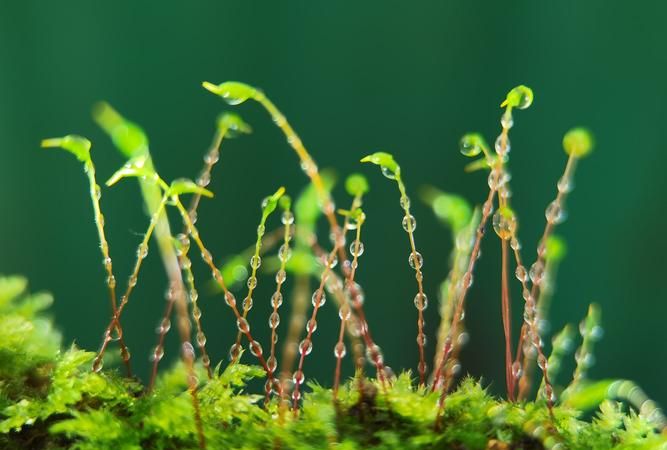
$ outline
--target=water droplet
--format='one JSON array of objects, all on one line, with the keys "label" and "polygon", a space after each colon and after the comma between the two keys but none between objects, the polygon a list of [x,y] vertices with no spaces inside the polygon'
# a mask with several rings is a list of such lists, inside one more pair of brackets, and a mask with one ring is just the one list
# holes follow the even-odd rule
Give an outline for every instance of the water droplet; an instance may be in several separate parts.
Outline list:
[{"label": "water droplet", "polygon": [[416,270],[421,268],[423,265],[423,259],[422,255],[418,252],[412,252],[409,256],[409,264],[412,268]]},{"label": "water droplet", "polygon": [[164,354],[164,349],[161,345],[157,345],[154,349],[151,355],[150,360],[154,362],[158,362],[159,361],[163,358]]},{"label": "water droplet", "polygon": [[250,343],[250,351],[254,356],[258,357],[262,356],[263,352],[262,346],[257,341],[253,340]]},{"label": "water droplet", "polygon": [[311,301],[314,307],[321,307],[325,304],[326,300],[326,297],[324,293],[321,289],[319,289],[313,293]]},{"label": "water droplet", "polygon": [[205,334],[203,332],[199,331],[200,332],[197,332],[196,338],[197,342],[200,347],[204,347],[207,341]]},{"label": "water droplet", "polygon": [[245,297],[242,303],[243,307],[243,309],[247,311],[253,308],[253,298],[251,297]]},{"label": "water droplet", "polygon": [[276,359],[275,356],[271,356],[267,359],[266,364],[267,362],[267,367],[271,373],[275,372],[276,369],[278,364]]},{"label": "water droplet", "polygon": [[424,347],[422,346],[426,346],[427,340],[426,335],[425,337],[424,333],[419,333],[416,339],[418,345]]},{"label": "water droplet", "polygon": [[269,318],[269,324],[270,328],[274,329],[277,328],[280,322],[280,318],[278,313],[276,312],[272,312]]},{"label": "water droplet", "polygon": [[482,151],[482,149],[478,135],[466,135],[461,139],[459,148],[461,153],[465,156],[469,157],[473,157],[479,155]]},{"label": "water droplet", "polygon": [[92,371],[96,373],[98,373],[102,370],[103,366],[103,359],[98,357],[98,358],[95,359],[92,365]]},{"label": "water droplet", "polygon": [[180,265],[181,269],[186,270],[186,271],[191,269],[191,261],[187,256],[183,256],[180,260]]},{"label": "water droplet", "polygon": [[544,264],[538,260],[531,267],[529,271],[529,276],[533,284],[539,285],[542,281],[544,276]]},{"label": "water droplet", "polygon": [[562,176],[557,183],[557,188],[559,192],[564,193],[569,193],[574,188],[574,184],[571,178],[566,176]]},{"label": "water droplet", "polygon": [[495,148],[496,152],[500,155],[505,155],[510,152],[511,146],[510,142],[509,137],[505,136],[502,134],[497,137],[497,138],[495,142]]},{"label": "water droplet", "polygon": [[[493,212],[493,202],[489,200],[487,200],[483,205],[483,214],[486,218],[487,217]],[[482,232],[483,234],[483,228],[481,228]]]},{"label": "water droplet", "polygon": [[410,198],[406,195],[402,195],[399,200],[401,207],[405,210],[407,210],[409,207],[410,209]]},{"label": "water droplet", "polygon": [[218,162],[219,158],[219,153],[218,151],[214,149],[207,153],[204,157],[204,162],[209,165],[212,165]]},{"label": "water droplet", "polygon": [[343,342],[339,342],[335,345],[334,352],[336,358],[342,359],[346,354],[346,348],[344,343]]},{"label": "water droplet", "polygon": [[557,224],[563,221],[565,217],[564,212],[559,201],[552,201],[548,206],[545,212],[545,216],[547,221],[552,224]]},{"label": "water droplet", "polygon": [[261,224],[257,226],[257,235],[259,236],[263,236],[265,232],[265,225]]},{"label": "water droplet", "polygon": [[381,166],[381,171],[384,176],[389,179],[394,180],[396,179],[395,173],[392,170],[385,166]]},{"label": "water droplet", "polygon": [[414,296],[414,301],[415,307],[419,310],[423,311],[423,310],[427,309],[428,305],[428,299],[425,293],[417,293],[415,297]]},{"label": "water droplet", "polygon": [[284,211],[282,214],[281,218],[281,222],[285,225],[290,225],[295,222],[294,221],[294,215],[289,211]]},{"label": "water droplet", "polygon": [[350,253],[354,256],[358,257],[364,254],[364,245],[362,242],[356,241],[350,244]]},{"label": "water droplet", "polygon": [[512,372],[512,376],[516,379],[517,379],[521,377],[523,372],[521,363],[517,362],[514,362],[511,368]]},{"label": "water droplet", "polygon": [[196,181],[197,185],[201,187],[205,187],[209,184],[211,179],[210,177],[210,173],[206,170],[205,169],[199,176]]},{"label": "water droplet", "polygon": [[317,322],[316,320],[311,318],[311,319],[308,320],[306,324],[306,331],[312,334],[313,333],[316,331],[317,327]]},{"label": "water droplet", "polygon": [[247,285],[249,289],[254,289],[257,285],[257,278],[254,276],[250,276],[247,281]]},{"label": "water droplet", "polygon": [[331,269],[335,268],[338,262],[338,260],[336,256],[334,255],[330,255],[327,261],[328,263],[328,267]]},{"label": "water droplet", "polygon": [[340,307],[339,312],[339,317],[342,321],[346,321],[349,319],[351,315],[351,311],[349,306],[346,302]]},{"label": "water droplet", "polygon": [[240,344],[234,343],[230,348],[229,354],[228,356],[231,361],[237,360],[242,350],[242,346]]},{"label": "water droplet", "polygon": [[519,265],[516,269],[515,274],[516,278],[520,281],[525,283],[528,279],[528,274],[524,266],[523,265]]},{"label": "water droplet", "polygon": [[255,269],[258,269],[261,265],[261,257],[257,255],[253,255],[250,260],[250,266]]},{"label": "water droplet", "polygon": [[302,340],[299,345],[299,353],[302,355],[307,355],[311,353],[312,349],[312,342],[310,339],[306,338],[307,339]]},{"label": "water droplet", "polygon": [[286,274],[285,270],[280,269],[276,274],[275,279],[277,283],[282,283],[284,282],[286,278]]},{"label": "water droplet", "polygon": [[168,332],[170,330],[171,324],[170,320],[167,318],[163,318],[160,322],[154,331],[158,334],[164,334]]},{"label": "water droplet", "polygon": [[[304,382],[305,378],[303,372],[304,371],[298,370],[293,373],[292,380],[295,385],[300,385]],[[298,401],[298,396],[297,399]]]},{"label": "water droplet", "polygon": [[468,271],[469,272],[464,273],[464,274],[461,279],[461,284],[463,289],[468,289],[473,283],[473,278],[472,273]]},{"label": "water droplet", "polygon": [[235,307],[236,305],[236,299],[234,295],[230,292],[226,292],[225,295],[225,302],[231,307]]},{"label": "water droplet", "polygon": [[278,308],[282,305],[283,301],[283,297],[282,293],[278,292],[276,292],[272,295],[271,299],[271,303],[272,307],[277,309]]},{"label": "water droplet", "polygon": [[501,126],[505,129],[511,129],[514,123],[513,118],[513,117],[510,110],[506,110],[502,116],[501,117]]},{"label": "water droplet", "polygon": [[199,320],[201,318],[202,314],[202,313],[201,309],[195,306],[192,310],[192,315],[195,320]]},{"label": "water droplet", "polygon": [[510,241],[510,246],[512,249],[517,251],[521,249],[521,245],[519,240],[515,237],[513,237]]},{"label": "water droplet", "polygon": [[413,232],[416,228],[416,221],[414,217],[412,215],[408,214],[403,218],[402,225],[405,231],[409,233]]},{"label": "water droplet", "polygon": [[131,275],[128,280],[128,286],[131,287],[135,287],[138,281],[136,275]]},{"label": "water droplet", "polygon": [[499,237],[504,240],[510,239],[516,230],[517,224],[515,216],[513,212],[507,208],[500,208],[495,213],[493,217],[493,226],[494,230]]},{"label": "water droplet", "polygon": [[489,188],[493,190],[498,190],[502,186],[503,182],[503,172],[499,170],[494,168],[489,174],[487,180]]},{"label": "water droplet", "polygon": [[250,330],[250,326],[247,320],[242,317],[241,317],[237,319],[237,328],[243,333],[248,333]]},{"label": "water droplet", "polygon": [[372,363],[377,365],[382,364],[383,360],[383,356],[380,347],[376,344],[370,345],[372,346],[367,347],[366,354],[367,359]]},{"label": "water droplet", "polygon": [[115,275],[111,275],[107,277],[107,285],[111,288],[115,288],[116,286],[116,280],[114,276]]},{"label": "water droplet", "polygon": [[208,262],[212,262],[212,256],[210,252],[208,250],[204,249],[201,253],[201,255],[202,259],[208,263]]}]

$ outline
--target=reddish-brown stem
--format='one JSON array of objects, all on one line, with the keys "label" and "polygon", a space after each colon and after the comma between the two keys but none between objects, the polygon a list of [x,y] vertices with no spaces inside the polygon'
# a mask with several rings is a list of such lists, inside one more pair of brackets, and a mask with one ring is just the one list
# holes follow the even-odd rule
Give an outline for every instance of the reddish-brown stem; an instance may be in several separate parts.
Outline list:
[{"label": "reddish-brown stem", "polygon": [[[521,363],[521,358],[523,358],[523,371],[519,381],[519,389],[518,398],[521,400],[526,398],[531,389],[532,367],[530,363],[525,360],[531,358],[523,352],[525,338],[527,334],[526,323],[524,323],[521,330],[519,342],[517,346],[515,364],[518,367]],[[545,263],[546,251],[546,244],[555,227],[555,223],[551,221],[547,220],[542,236],[538,244],[536,265],[543,267]],[[573,178],[577,160],[574,154],[569,155],[561,180],[569,184]],[[563,205],[570,189],[559,189],[554,202],[560,205]],[[533,282],[530,292],[532,299],[538,299],[541,279],[540,282]]]},{"label": "reddish-brown stem", "polygon": [[[214,279],[222,290],[226,299],[226,303],[232,310],[237,320],[237,325],[248,340],[250,344],[251,352],[256,356],[267,375],[270,383],[273,383],[274,379],[263,356],[263,352],[260,344],[254,340],[250,332],[250,328],[247,322],[240,314],[236,305],[236,300],[232,293],[228,290],[222,274],[213,261],[213,257],[204,245],[200,237],[199,232],[192,222],[186,210],[178,198],[174,197],[174,203],[179,211],[191,237],[195,242],[201,252],[202,259],[208,265],[212,272]],[[278,390],[280,395],[282,395],[282,389],[278,382]]]},{"label": "reddish-brown stem", "polygon": [[511,308],[509,292],[508,271],[508,244],[507,240],[501,239],[502,253],[502,310],[503,328],[505,340],[505,355],[506,377],[506,382],[508,397],[509,401],[514,401],[514,384],[512,370],[512,355],[511,332]]},{"label": "reddish-brown stem", "polygon": [[[200,175],[197,180],[197,184],[203,188],[209,184],[213,166],[219,161],[220,147],[227,129],[217,130],[211,146],[204,158],[204,167]],[[164,341],[170,328],[162,325],[168,322],[174,305],[174,301],[167,301],[165,307],[160,324],[160,330],[158,334],[158,341],[156,349],[163,349],[164,345]],[[201,199],[201,193],[195,193],[192,197],[188,210],[191,220],[196,221],[197,208]],[[161,357],[157,358],[154,352],[150,381],[147,389],[150,393],[154,385],[157,377],[158,367]],[[204,345],[199,345],[203,360],[208,362],[208,357]],[[197,327],[198,333],[202,332],[201,323],[198,318],[193,316]],[[183,258],[187,258],[186,252],[178,255],[179,264],[183,267]],[[212,379],[212,370],[209,362],[206,366],[208,377]],[[183,234],[187,234],[187,227],[184,226]],[[163,350],[159,350],[158,353],[162,354]]]},{"label": "reddish-brown stem", "polygon": [[443,370],[446,366],[454,345],[452,338],[457,335],[459,324],[463,322],[463,314],[465,303],[467,293],[472,283],[472,277],[475,265],[478,258],[486,224],[489,217],[493,209],[493,200],[496,193],[496,188],[490,188],[487,199],[483,207],[481,220],[477,228],[475,239],[467,270],[462,277],[461,281],[462,283],[461,290],[454,315],[452,320],[452,324],[443,348],[443,354],[441,362],[435,373],[432,389],[434,392],[440,385],[441,393],[438,402],[438,408],[435,426],[439,427],[441,417],[444,406],[447,393],[446,387],[448,383],[442,381],[441,377],[447,378],[451,374],[443,373]]},{"label": "reddish-brown stem", "polygon": [[299,345],[299,349],[300,355],[297,370],[294,374],[293,378],[294,384],[294,389],[292,395],[292,405],[295,416],[298,413],[298,404],[300,397],[300,387],[304,380],[303,369],[305,358],[312,347],[312,338],[315,328],[309,324],[316,324],[316,317],[322,303],[322,299],[324,295],[324,288],[338,250],[338,245],[335,245],[324,262],[324,268],[321,276],[321,280],[318,288],[314,294],[313,299],[313,309],[310,320],[307,323],[307,333],[305,338]]}]

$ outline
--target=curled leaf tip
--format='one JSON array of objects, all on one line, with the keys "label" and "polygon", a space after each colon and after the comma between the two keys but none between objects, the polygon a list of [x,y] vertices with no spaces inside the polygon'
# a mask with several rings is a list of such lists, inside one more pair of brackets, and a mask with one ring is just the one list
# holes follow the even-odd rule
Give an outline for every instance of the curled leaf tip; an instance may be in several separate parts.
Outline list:
[{"label": "curled leaf tip", "polygon": [[202,86],[209,91],[223,98],[229,105],[238,105],[253,97],[257,94],[257,89],[247,84],[233,81],[224,82],[218,85],[206,81],[201,84]]},{"label": "curled leaf tip", "polygon": [[507,95],[505,99],[500,106],[505,107],[513,108],[524,109],[528,108],[532,103],[534,97],[532,89],[524,85],[519,85],[511,90]]},{"label": "curled leaf tip", "polygon": [[198,185],[190,179],[181,178],[173,181],[169,187],[169,195],[196,194],[211,198],[215,195],[212,192]]},{"label": "curled leaf tip", "polygon": [[567,154],[579,158],[587,156],[592,150],[595,144],[593,135],[585,128],[579,126],[568,131],[563,138],[563,148]]},{"label": "curled leaf tip", "polygon": [[229,112],[223,112],[218,116],[217,121],[217,126],[219,130],[224,131],[231,135],[233,137],[237,134],[248,134],[252,133],[252,127],[247,123],[237,114]]},{"label": "curled leaf tip", "polygon": [[400,167],[391,154],[386,152],[378,152],[368,155],[360,160],[360,162],[368,162],[372,163],[381,167],[383,174],[389,178],[396,178],[400,177]]},{"label": "curled leaf tip", "polygon": [[80,161],[85,162],[90,159],[90,149],[92,145],[90,141],[82,136],[74,135],[67,135],[67,136],[56,138],[49,138],[41,141],[41,148],[61,148],[75,155]]},{"label": "curled leaf tip", "polygon": [[484,151],[488,150],[488,146],[482,135],[478,133],[467,133],[461,138],[460,143],[460,151],[464,156],[473,157],[478,155]]}]

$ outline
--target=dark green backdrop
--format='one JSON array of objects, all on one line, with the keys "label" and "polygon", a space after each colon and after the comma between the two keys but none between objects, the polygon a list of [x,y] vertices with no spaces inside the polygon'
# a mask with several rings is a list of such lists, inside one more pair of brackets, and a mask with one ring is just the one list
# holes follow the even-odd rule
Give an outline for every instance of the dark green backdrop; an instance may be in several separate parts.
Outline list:
[{"label": "dark green backdrop", "polygon": [[[457,139],[466,131],[479,130],[492,140],[498,132],[499,104],[510,87],[523,82],[535,90],[534,107],[516,114],[512,155],[514,202],[521,217],[526,259],[531,260],[565,157],[560,146],[561,135],[571,126],[585,124],[597,134],[598,151],[581,164],[566,223],[558,231],[568,239],[570,251],[560,274],[553,314],[554,327],[581,320],[590,301],[601,303],[606,336],[596,350],[595,377],[626,377],[638,381],[650,395],[667,405],[667,348],[665,344],[665,207],[667,36],[665,2],[527,1],[510,2],[450,1],[312,2],[205,1],[195,2],[0,2],[0,272],[28,274],[34,290],[51,290],[57,299],[53,312],[66,337],[87,348],[95,349],[109,314],[85,178],[73,158],[38,149],[40,138],[75,132],[92,138],[100,178],[108,177],[123,161],[89,117],[92,103],[104,98],[148,130],[156,163],[165,178],[196,175],[213,130],[213,119],[226,106],[201,88],[201,81],[242,80],[260,86],[280,105],[322,167],[333,166],[342,174],[355,170],[368,171],[373,187],[367,201],[366,251],[358,277],[366,288],[371,326],[392,367],[416,367],[414,279],[407,264],[407,246],[394,187],[369,167],[359,168],[358,157],[380,148],[393,152],[401,164],[411,192],[427,182],[481,203],[487,187],[483,175],[463,175],[464,158],[457,152]],[[211,185],[218,197],[201,205],[201,230],[215,255],[230,255],[252,241],[261,198],[283,183],[294,194],[306,184],[290,148],[257,105],[243,105],[238,111],[255,127],[255,135],[225,144],[222,166]],[[503,384],[497,240],[486,242],[467,316],[472,338],[463,358],[466,370],[491,382],[497,392]],[[144,374],[166,283],[155,251],[150,254],[137,294],[123,316],[135,363]],[[134,182],[104,192],[102,202],[119,279],[126,279],[145,221]],[[425,258],[426,287],[432,299],[444,272],[450,234],[439,226],[426,208],[417,204],[417,242]],[[333,367],[333,335],[339,323],[330,305],[323,310],[313,355],[306,364],[306,374],[327,382]],[[204,320],[214,358],[220,359],[228,348],[235,324],[218,297],[203,296]],[[268,278],[252,312],[256,329],[263,329],[268,315]],[[438,313],[434,307],[427,309],[428,332],[433,336]],[[515,313],[519,319],[521,298],[515,294]],[[201,280],[210,273],[197,264]]]}]

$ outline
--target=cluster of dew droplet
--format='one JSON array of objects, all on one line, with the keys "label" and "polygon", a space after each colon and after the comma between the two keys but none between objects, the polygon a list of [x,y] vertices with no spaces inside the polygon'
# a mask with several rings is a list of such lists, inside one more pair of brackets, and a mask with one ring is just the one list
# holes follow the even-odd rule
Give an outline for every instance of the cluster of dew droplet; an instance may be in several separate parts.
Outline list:
[{"label": "cluster of dew droplet", "polygon": [[176,248],[180,266],[185,275],[185,280],[188,291],[188,296],[191,307],[191,313],[195,326],[196,333],[195,340],[200,351],[202,363],[206,369],[210,378],[212,374],[210,358],[206,350],[207,339],[202,327],[201,320],[202,312],[198,304],[199,294],[196,288],[194,274],[191,267],[192,265],[188,254],[190,247],[190,240],[186,233],[181,233],[176,236],[178,243]]},{"label": "cluster of dew droplet", "polygon": [[[137,258],[132,272],[129,277],[126,291],[120,298],[120,302],[116,311],[106,329],[103,335],[103,341],[96,357],[93,361],[92,368],[93,372],[98,372],[102,369],[103,363],[103,357],[109,343],[113,340],[112,331],[120,322],[120,318],[124,309],[128,302],[133,289],[136,285],[142,264],[148,252],[148,244],[159,219],[165,207],[168,198],[165,194],[162,198],[159,205],[151,216],[150,222],[146,232],[137,250]],[[129,360],[130,356],[129,351],[126,347],[125,350],[121,350],[123,360]],[[115,278],[112,277],[107,281],[115,286]]]},{"label": "cluster of dew droplet", "polygon": [[275,278],[276,284],[276,288],[271,298],[272,313],[269,317],[269,326],[271,330],[271,349],[269,358],[267,360],[267,365],[269,372],[269,378],[265,385],[266,400],[268,401],[270,394],[279,392],[275,383],[272,379],[278,365],[277,359],[275,355],[275,347],[278,341],[277,329],[280,323],[279,309],[283,303],[282,286],[286,279],[286,265],[292,254],[290,246],[294,221],[294,216],[288,206],[283,212],[281,216],[281,221],[284,226],[284,237],[283,242],[278,251],[278,257],[280,261],[280,267]]}]

